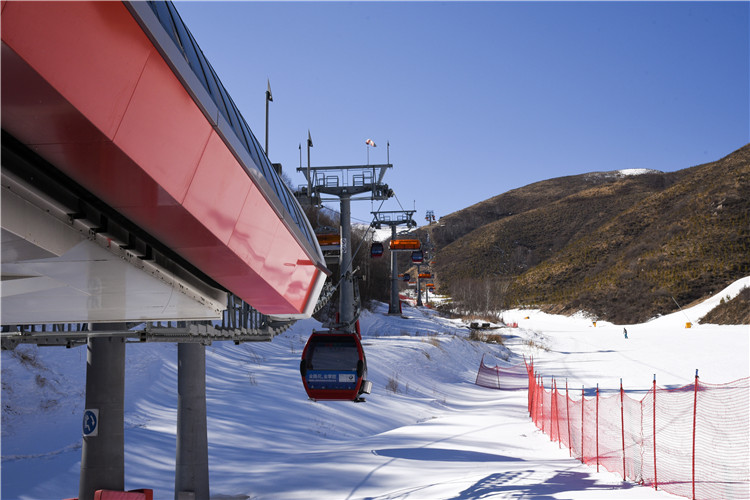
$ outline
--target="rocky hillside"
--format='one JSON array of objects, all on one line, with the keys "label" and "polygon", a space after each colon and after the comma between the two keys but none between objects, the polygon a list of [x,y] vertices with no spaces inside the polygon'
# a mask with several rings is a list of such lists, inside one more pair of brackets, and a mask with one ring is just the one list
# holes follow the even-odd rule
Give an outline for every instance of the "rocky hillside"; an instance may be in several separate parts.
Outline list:
[{"label": "rocky hillside", "polygon": [[468,298],[479,287],[492,292],[492,307],[534,305],[561,311],[586,310],[603,319],[624,323],[643,321],[720,290],[735,279],[750,274],[750,144],[720,160],[671,173],[656,172],[602,172],[552,179],[513,190],[442,218],[439,223],[419,230],[428,233],[437,248],[434,267],[438,285],[453,296]]}]

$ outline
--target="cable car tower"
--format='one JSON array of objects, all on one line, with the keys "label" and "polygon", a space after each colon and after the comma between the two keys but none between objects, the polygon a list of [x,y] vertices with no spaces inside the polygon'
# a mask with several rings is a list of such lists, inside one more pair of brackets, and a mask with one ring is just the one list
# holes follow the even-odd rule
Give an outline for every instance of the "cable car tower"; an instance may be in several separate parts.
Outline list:
[{"label": "cable car tower", "polygon": [[[296,169],[303,172],[307,181],[307,195],[314,199],[319,198],[321,202],[334,200],[337,198],[324,198],[320,195],[336,196],[340,201],[340,222],[341,228],[340,251],[340,267],[341,273],[339,314],[341,323],[347,332],[353,332],[356,313],[354,305],[351,236],[351,200],[385,200],[393,196],[393,191],[382,181],[387,169],[392,168],[392,164],[380,164],[378,165],[329,166],[300,168]],[[370,196],[358,196],[368,192]]]},{"label": "cable car tower", "polygon": [[[385,200],[393,196],[393,191],[382,181],[387,169],[392,168],[392,164],[311,167],[309,161],[309,149],[312,140],[308,140],[308,166],[298,168],[305,176],[308,183],[295,193],[297,197],[308,197],[318,203],[338,199],[340,203],[340,266],[338,322],[329,332],[313,332],[303,354],[300,369],[307,394],[312,399],[347,400],[362,401],[361,394],[370,392],[371,382],[365,380],[367,369],[356,326],[361,304],[355,303],[352,247],[351,240],[351,200]],[[330,360],[345,353],[346,360],[337,360],[324,368],[320,361],[316,361],[316,352]],[[337,379],[329,383],[323,379],[335,371]],[[323,198],[324,194],[337,198]]]},{"label": "cable car tower", "polygon": [[427,221],[428,225],[435,223],[436,219],[435,215],[434,210],[427,210],[426,213],[425,220]]},{"label": "cable car tower", "polygon": [[[378,230],[385,226],[391,226],[391,290],[389,308],[389,314],[400,314],[399,302],[398,283],[397,251],[405,250],[402,248],[394,248],[394,241],[413,241],[411,240],[396,240],[396,230],[397,226],[406,225],[408,230],[418,225],[413,219],[413,216],[416,210],[402,210],[398,211],[382,211],[372,212],[374,219],[373,224]],[[408,250],[414,250],[410,248]]]},{"label": "cable car tower", "polygon": [[[411,259],[417,268],[417,306],[423,306],[422,297],[421,279],[428,279],[432,278],[431,273],[423,273],[421,270],[421,266],[429,266],[431,261],[433,246],[431,242],[429,232],[426,236],[426,242],[423,246],[423,259],[418,261],[413,258]],[[429,299],[427,299],[428,303]]]}]

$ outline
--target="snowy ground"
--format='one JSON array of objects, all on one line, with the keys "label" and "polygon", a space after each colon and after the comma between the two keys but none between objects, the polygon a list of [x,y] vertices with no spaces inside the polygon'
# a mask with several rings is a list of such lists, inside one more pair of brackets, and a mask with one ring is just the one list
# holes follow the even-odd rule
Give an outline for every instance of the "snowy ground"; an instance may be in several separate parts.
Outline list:
[{"label": "snowy ground", "polygon": [[[529,310],[505,311],[505,322],[518,321],[519,328],[499,330],[506,335],[506,347],[469,341],[467,328],[460,322],[438,317],[429,309],[405,307],[404,318],[386,316],[387,306],[363,315],[361,322],[373,393],[365,404],[308,401],[298,371],[300,353],[316,321],[302,321],[270,343],[247,344],[217,343],[207,348],[207,391],[211,492],[215,499],[327,499],[628,498],[677,498],[662,492],[623,482],[618,476],[578,463],[534,427],[528,416],[522,355],[534,356],[537,370],[577,387],[599,385],[602,390],[617,390],[621,377],[627,391],[648,391],[655,373],[660,387],[691,383],[697,367],[704,382],[726,382],[750,375],[750,327],[697,325],[697,320],[723,297],[733,296],[750,281],[747,277],[701,305],[639,325],[615,325],[591,321],[582,316],[567,318]],[[86,349],[20,347],[13,353],[2,352],[2,499],[75,497],[78,489]],[[129,344],[126,371],[126,488],[154,487],[156,498],[173,499],[175,453],[177,356],[176,345]],[[519,366],[518,390],[497,391],[473,385],[482,354],[489,365]]]}]

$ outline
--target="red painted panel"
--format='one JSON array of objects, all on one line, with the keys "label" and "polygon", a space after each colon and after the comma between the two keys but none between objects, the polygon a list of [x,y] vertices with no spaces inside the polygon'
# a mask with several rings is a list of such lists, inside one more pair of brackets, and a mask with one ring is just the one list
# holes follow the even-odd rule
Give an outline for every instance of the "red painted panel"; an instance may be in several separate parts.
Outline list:
[{"label": "red painted panel", "polygon": [[[27,6],[15,11],[15,5],[7,4],[3,15],[3,41],[6,37],[6,22],[15,44],[30,53],[17,54],[3,43],[2,60],[3,85],[2,100],[2,126],[58,168],[234,293],[267,314],[294,314],[302,311],[317,272],[298,243],[220,139],[190,97],[154,49],[138,76],[138,81],[112,143],[99,124],[113,116],[113,104],[99,94],[83,96],[69,89],[85,88],[88,80],[107,81],[109,73],[99,78],[100,67],[76,72],[36,52],[48,50],[49,39],[44,44],[28,38],[19,23],[36,21],[38,12],[31,16]],[[85,50],[110,50],[109,56],[97,55],[91,57],[92,64],[111,58],[118,67],[116,40],[127,41],[118,30],[130,33],[131,27],[121,19],[121,26],[101,27],[116,15],[90,16],[107,4],[116,13],[123,7],[118,3],[102,3],[84,9],[76,4],[70,8],[92,22],[84,27],[74,23],[66,9],[57,9],[61,19],[83,32],[89,27],[102,38]],[[28,59],[47,66],[38,69],[43,75],[53,74],[49,81],[67,93],[63,96],[26,63]],[[89,32],[63,35],[55,26],[56,37],[89,39]],[[102,99],[108,101],[92,112],[90,106]],[[44,40],[46,35],[32,27],[28,30]],[[15,13],[12,24],[5,12]],[[113,30],[117,32],[112,40],[106,38]],[[88,101],[81,105],[68,99]],[[35,4],[43,10],[49,4]]]},{"label": "red painted panel", "polygon": [[73,107],[52,87],[45,81],[17,54],[3,42],[0,59],[4,77],[2,81],[2,125],[4,129],[26,144],[44,144],[66,142],[80,142],[100,141],[105,139],[98,130]]},{"label": "red painted panel", "polygon": [[262,313],[267,314],[299,314],[301,311],[290,304],[282,294],[272,285],[261,279],[254,281],[250,279],[251,275],[236,275],[223,278],[223,283],[232,290],[236,289],[245,291],[253,295],[253,302],[248,301],[256,309]]},{"label": "red painted panel", "polygon": [[315,284],[318,275],[321,271],[314,267],[309,260],[298,262],[290,281],[289,291],[285,296],[290,303],[296,308],[300,310],[304,309],[311,293],[311,289]]},{"label": "red painted panel", "polygon": [[[163,242],[182,255],[187,248],[223,246],[215,237],[208,228],[203,225],[181,206],[177,204],[171,206],[167,204],[172,200],[165,192],[161,191],[161,195],[158,198],[159,205],[128,207],[122,211],[135,222],[142,225]],[[211,268],[207,263],[192,262],[200,268]]]},{"label": "red painted panel", "polygon": [[218,282],[251,304],[258,310],[267,314],[293,314],[301,312],[289,303],[280,290],[267,282],[233,253],[228,251],[226,247],[194,247],[180,250],[190,261],[197,261],[202,263],[201,269],[208,273]]},{"label": "red painted panel", "polygon": [[182,205],[207,227],[224,243],[228,243],[247,196],[252,184],[251,180],[221,139],[216,132],[212,131],[209,140]]},{"label": "red painted panel", "polygon": [[249,191],[233,233],[228,244],[229,248],[252,267],[260,273],[271,250],[271,244],[276,233],[280,228],[282,224],[257,187],[253,184]]},{"label": "red painted panel", "polygon": [[197,246],[187,247],[180,249],[180,253],[192,261],[201,263],[201,270],[205,272],[221,283],[224,276],[246,273],[250,270],[253,279],[259,278],[247,265],[232,252],[228,250],[225,246],[208,241],[202,246]]},{"label": "red painted panel", "polygon": [[150,52],[154,50],[146,36],[121,2],[10,2],[2,12],[2,40],[18,53],[109,138],[113,137]]},{"label": "red painted panel", "polygon": [[286,231],[279,231],[276,235],[270,252],[261,275],[267,282],[276,283],[278,287],[285,290],[284,297],[297,307],[304,308],[307,292],[315,273],[315,269],[310,263],[309,259],[295,242],[290,233]]},{"label": "red painted panel", "polygon": [[141,170],[126,156],[110,142],[91,142],[78,144],[67,143],[59,144],[44,144],[31,146],[37,153],[62,170],[89,191],[107,202],[107,204],[124,212],[123,208],[139,206],[155,206],[159,203],[177,204],[174,200],[167,196],[152,179]]},{"label": "red painted panel", "polygon": [[290,245],[290,237],[288,232],[284,231],[278,231],[273,240],[262,270],[260,274],[267,282],[275,284],[280,290],[286,290],[285,296],[290,293],[291,279],[297,265],[297,260],[303,257],[297,245]]},{"label": "red painted panel", "polygon": [[114,142],[173,197],[179,202],[183,201],[212,129],[208,121],[158,53],[154,50],[145,67],[119,129],[115,135]]}]

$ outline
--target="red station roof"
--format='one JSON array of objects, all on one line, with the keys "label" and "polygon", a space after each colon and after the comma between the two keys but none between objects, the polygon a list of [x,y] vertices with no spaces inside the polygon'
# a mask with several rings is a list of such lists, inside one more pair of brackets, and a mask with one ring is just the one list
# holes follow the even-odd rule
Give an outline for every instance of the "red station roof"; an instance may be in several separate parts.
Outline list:
[{"label": "red station roof", "polygon": [[319,247],[302,239],[269,188],[267,180],[245,152],[235,147],[221,125],[222,117],[188,91],[174,61],[168,62],[124,3],[117,2],[2,2],[2,129],[7,132],[210,277],[266,315],[305,315],[312,311],[327,271]]}]

